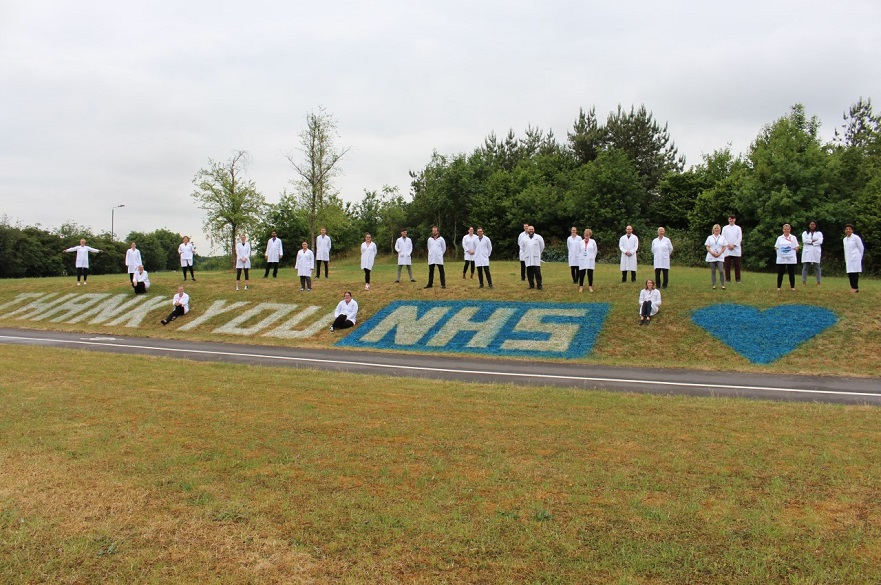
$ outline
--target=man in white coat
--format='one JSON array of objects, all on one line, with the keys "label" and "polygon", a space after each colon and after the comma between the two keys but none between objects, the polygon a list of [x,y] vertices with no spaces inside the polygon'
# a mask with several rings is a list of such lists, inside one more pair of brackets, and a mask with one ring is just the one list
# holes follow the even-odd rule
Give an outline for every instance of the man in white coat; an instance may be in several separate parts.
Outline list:
[{"label": "man in white coat", "polygon": [[634,235],[632,226],[628,225],[626,228],[626,233],[619,240],[619,248],[621,252],[620,269],[622,273],[622,283],[626,283],[627,279],[627,272],[631,272],[631,282],[636,282],[637,262],[637,253],[639,242],[637,236]]},{"label": "man in white coat", "polygon": [[142,265],[143,263],[142,257],[140,252],[137,248],[135,242],[131,242],[130,249],[126,251],[125,263],[128,271],[129,280],[131,280],[134,273],[138,271],[138,266]]},{"label": "man in white coat", "polygon": [[477,268],[479,283],[479,288],[484,288],[484,273],[485,273],[488,286],[491,290],[493,287],[489,265],[489,260],[492,253],[492,244],[489,238],[484,235],[484,231],[482,227],[478,227],[475,239],[476,243],[475,248],[475,264]]},{"label": "man in white coat", "polygon": [[308,249],[308,242],[303,241],[301,245],[301,250],[297,253],[296,266],[301,285],[300,291],[308,290],[310,293],[312,289],[312,280],[311,276],[315,261],[314,255],[312,251]]},{"label": "man in white coat", "polygon": [[581,254],[583,247],[583,239],[579,235],[577,226],[573,226],[570,231],[570,236],[567,240],[568,262],[573,283],[578,285],[579,277],[579,263]]},{"label": "man in white coat", "polygon": [[189,270],[192,280],[195,281],[193,270],[194,258],[194,253],[195,247],[188,236],[184,236],[183,240],[178,249],[182,270],[185,282],[187,279],[187,271]]},{"label": "man in white coat", "polygon": [[864,252],[864,245],[860,237],[853,233],[853,224],[846,224],[845,229],[845,236],[843,240],[844,255],[846,266],[846,272],[848,276],[852,293],[859,293],[859,277],[862,270],[862,260]]},{"label": "man in white coat", "polygon": [[161,324],[165,325],[188,313],[190,308],[189,306],[190,298],[188,294],[184,290],[184,286],[179,286],[178,291],[174,296],[172,300],[173,308],[172,312],[165,319],[161,320]]},{"label": "man in white coat", "polygon": [[265,253],[266,264],[265,273],[263,277],[267,279],[271,268],[273,272],[273,278],[277,277],[280,262],[283,255],[283,247],[282,242],[277,236],[277,232],[273,230],[270,238],[267,242]]},{"label": "man in white coat", "polygon": [[731,282],[731,268],[733,264],[735,275],[735,281],[738,285],[741,281],[742,234],[742,230],[740,226],[736,225],[736,215],[730,214],[728,218],[728,224],[722,228],[721,234],[727,243],[728,248],[724,260],[725,280]]},{"label": "man in white coat", "polygon": [[528,237],[528,232],[529,224],[525,223],[523,225],[523,231],[518,237],[518,243],[519,257],[521,268],[521,281],[526,281],[526,264],[523,249],[523,240]]},{"label": "man in white coat", "polygon": [[81,239],[79,245],[64,250],[64,252],[76,252],[75,264],[77,277],[77,286],[80,286],[80,278],[82,277],[83,281],[83,285],[87,284],[87,280],[89,272],[89,253],[101,253],[101,250],[86,246],[86,239]]},{"label": "man in white coat", "polygon": [[668,283],[668,276],[670,265],[671,256],[673,251],[673,247],[670,239],[665,237],[665,228],[659,227],[657,231],[658,237],[652,241],[651,249],[653,256],[653,262],[655,273],[655,281],[658,287],[666,290]]},{"label": "man in white coat", "polygon": [[477,237],[474,233],[474,228],[469,226],[467,234],[462,238],[462,244],[464,260],[463,279],[465,279],[470,265],[471,273],[470,278],[474,279],[476,252],[476,241]]},{"label": "man in white coat", "polygon": [[377,253],[377,245],[372,241],[372,237],[370,233],[365,233],[365,241],[360,245],[361,259],[361,267],[364,272],[365,280],[365,290],[370,290],[370,281],[371,273]]},{"label": "man in white coat", "polygon": [[811,221],[807,230],[803,232],[802,243],[802,255],[801,259],[803,264],[802,275],[802,280],[804,286],[806,284],[810,266],[813,266],[816,278],[817,286],[821,286],[821,261],[823,238],[823,234],[817,228],[816,222]]},{"label": "man in white coat", "polygon": [[251,267],[251,260],[252,250],[245,234],[241,234],[240,238],[240,242],[236,244],[236,290],[239,291],[239,282],[243,270],[245,277],[245,290],[249,290],[249,271]]},{"label": "man in white coat", "polygon": [[394,249],[398,254],[398,263],[396,283],[400,282],[402,267],[406,266],[410,278],[410,282],[415,282],[412,271],[412,257],[413,245],[412,241],[408,236],[408,231],[403,229],[400,236],[396,241]]},{"label": "man in white coat", "polygon": [[444,255],[446,250],[446,246],[444,238],[440,236],[436,225],[432,229],[432,234],[427,243],[429,272],[428,283],[424,288],[432,288],[433,284],[435,267],[438,269],[441,287],[445,289]]},{"label": "man in white coat", "polygon": [[527,235],[524,239],[521,248],[521,255],[525,257],[527,279],[529,283],[529,289],[537,288],[539,290],[543,289],[541,269],[541,258],[545,245],[543,238],[535,232],[534,226],[529,225]]},{"label": "man in white coat", "polygon": [[145,294],[150,286],[149,276],[143,265],[139,265],[135,273],[132,274],[131,284],[135,294]]},{"label": "man in white coat", "polygon": [[[320,278],[321,267],[322,261],[324,264],[325,278],[328,278],[329,256],[332,246],[331,238],[326,234],[326,228],[322,227],[320,230],[320,234],[316,239],[315,247],[316,245],[315,258],[317,261],[316,279]],[[311,283],[311,274],[310,276],[310,285]]]}]

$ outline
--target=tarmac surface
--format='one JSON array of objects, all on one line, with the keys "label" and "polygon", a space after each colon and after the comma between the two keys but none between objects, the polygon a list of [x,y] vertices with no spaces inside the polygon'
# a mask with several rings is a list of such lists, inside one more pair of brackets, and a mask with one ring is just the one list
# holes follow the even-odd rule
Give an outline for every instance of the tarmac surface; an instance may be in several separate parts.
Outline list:
[{"label": "tarmac surface", "polygon": [[149,355],[201,361],[213,361],[262,366],[320,369],[330,371],[419,378],[435,380],[559,387],[659,394],[672,394],[709,397],[719,396],[784,401],[816,402],[881,406],[881,380],[873,378],[824,377],[601,366],[578,363],[507,360],[408,353],[397,353],[250,345],[173,339],[159,339],[50,331],[0,328],[0,343],[75,349],[134,355]]}]

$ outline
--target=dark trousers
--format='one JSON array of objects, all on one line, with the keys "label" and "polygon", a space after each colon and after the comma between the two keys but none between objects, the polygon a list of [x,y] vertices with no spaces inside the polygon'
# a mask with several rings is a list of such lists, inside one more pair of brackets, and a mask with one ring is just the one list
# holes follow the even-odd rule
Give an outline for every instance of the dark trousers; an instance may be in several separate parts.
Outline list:
[{"label": "dark trousers", "polygon": [[348,320],[346,314],[341,314],[336,317],[332,325],[333,329],[345,329],[353,327],[354,325],[353,321]]},{"label": "dark trousers", "polygon": [[579,268],[576,264],[576,266],[571,266],[570,264],[570,271],[573,284],[577,284],[578,280]]},{"label": "dark trousers", "polygon": [[[656,287],[661,288],[667,288],[668,282],[668,277],[669,269],[663,268],[655,268],[655,283]],[[663,279],[663,285],[661,280]]]},{"label": "dark trousers", "polygon": [[443,264],[429,264],[429,274],[427,286],[429,287],[433,286],[434,277],[434,273],[435,267],[437,267],[439,274],[440,283],[442,287],[445,287],[445,272]]},{"label": "dark trousers", "polygon": [[594,269],[583,269],[579,270],[578,277],[578,282],[579,286],[583,286],[584,282],[585,274],[586,272],[588,280],[588,285],[592,287],[593,281]]},{"label": "dark trousers", "polygon": [[538,289],[542,289],[542,281],[541,266],[527,266],[527,279],[529,283],[529,288],[531,289],[537,287]]},{"label": "dark trousers", "polygon": [[741,283],[741,257],[737,256],[729,256],[731,255],[725,257],[724,262],[725,277],[726,281],[731,282],[731,267],[734,265],[735,279],[737,283]]},{"label": "dark trousers", "polygon": [[521,270],[521,280],[524,281],[526,280],[526,265],[525,261],[521,260],[520,262]]},{"label": "dark trousers", "polygon": [[[631,273],[631,282],[635,282],[636,280],[636,271],[629,271]],[[622,281],[620,282],[626,282],[627,280],[627,271],[622,271]]]},{"label": "dark trousers", "polygon": [[464,263],[463,273],[463,277],[465,276],[468,271],[469,266],[470,264],[471,275],[472,279],[475,271],[475,262],[472,260],[465,260]]},{"label": "dark trousers", "polygon": [[84,282],[87,281],[88,276],[89,272],[89,268],[76,267],[77,279],[79,283],[81,275]]},{"label": "dark trousers", "polygon": [[279,266],[279,262],[267,262],[265,271],[264,278],[268,277],[271,268],[273,272],[273,278],[277,277]]},{"label": "dark trousers", "polygon": [[165,322],[171,322],[180,316],[184,315],[184,307],[179,305],[174,307],[173,311],[166,317]]},{"label": "dark trousers", "polygon": [[784,272],[788,272],[790,287],[794,289],[795,287],[795,264],[777,264],[777,289],[781,288],[781,285],[783,280]]},{"label": "dark trousers", "polygon": [[650,318],[652,310],[652,305],[651,301],[647,300],[643,302],[640,312],[640,316]]},{"label": "dark trousers", "polygon": [[190,266],[182,266],[182,270],[185,282],[188,279],[186,278],[187,272],[189,270],[191,276],[193,281],[195,280],[193,270],[193,265],[188,265]]},{"label": "dark trousers", "polygon": [[147,291],[146,287],[144,282],[139,282],[135,283],[132,283],[133,288],[135,294],[145,294]]},{"label": "dark trousers", "polygon": [[859,290],[859,280],[860,272],[852,272],[847,274],[850,283],[850,287],[855,290]]},{"label": "dark trousers", "polygon": [[311,290],[312,286],[312,281],[311,277],[307,276],[300,276],[301,288],[301,290],[305,289],[307,290]]},{"label": "dark trousers", "polygon": [[363,269],[364,272],[365,284],[370,284],[371,270],[366,268]]},{"label": "dark trousers", "polygon": [[481,266],[477,268],[477,272],[480,286],[483,287],[484,283],[484,271],[486,275],[487,283],[489,287],[493,287],[489,266]]},{"label": "dark trousers", "polygon": [[316,260],[316,278],[320,278],[320,275],[322,263],[324,264],[324,270],[325,278],[328,278],[328,273],[329,261],[325,260]]},{"label": "dark trousers", "polygon": [[246,283],[249,279],[249,269],[247,268],[236,268],[236,280],[239,281],[241,276],[242,271],[245,271],[244,272]]}]

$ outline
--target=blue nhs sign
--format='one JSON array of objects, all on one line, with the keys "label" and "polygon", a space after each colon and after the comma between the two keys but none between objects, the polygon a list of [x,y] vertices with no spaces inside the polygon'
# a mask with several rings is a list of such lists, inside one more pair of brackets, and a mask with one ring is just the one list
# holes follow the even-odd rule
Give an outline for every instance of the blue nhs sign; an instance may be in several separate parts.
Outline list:
[{"label": "blue nhs sign", "polygon": [[590,354],[610,308],[608,303],[568,304],[474,301],[396,301],[385,307],[341,341],[335,346],[434,352],[448,352],[532,357],[580,358]]}]

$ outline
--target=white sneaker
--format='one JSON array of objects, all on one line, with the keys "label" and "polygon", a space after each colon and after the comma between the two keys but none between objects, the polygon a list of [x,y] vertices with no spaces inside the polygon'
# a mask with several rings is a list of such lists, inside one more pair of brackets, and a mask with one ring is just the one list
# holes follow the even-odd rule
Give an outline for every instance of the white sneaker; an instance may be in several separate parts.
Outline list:
[{"label": "white sneaker", "polygon": [[240,290],[240,287],[237,285],[235,290],[238,291]]},{"label": "white sneaker", "polygon": [[244,289],[247,290],[249,289],[249,286],[247,285],[245,285]]},{"label": "white sneaker", "polygon": [[365,290],[370,290],[370,286],[369,284],[365,284]]},{"label": "white sneaker", "polygon": [[81,284],[78,280],[77,285],[77,286],[81,286]]}]

